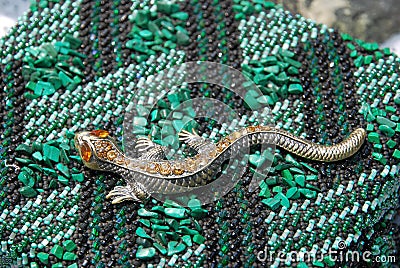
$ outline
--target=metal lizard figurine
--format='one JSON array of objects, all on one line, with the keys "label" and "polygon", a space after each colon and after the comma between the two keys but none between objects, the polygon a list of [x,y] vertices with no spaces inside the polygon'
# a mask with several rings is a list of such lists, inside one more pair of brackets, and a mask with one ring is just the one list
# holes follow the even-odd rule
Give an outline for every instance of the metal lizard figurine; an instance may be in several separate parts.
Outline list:
[{"label": "metal lizard figurine", "polygon": [[190,133],[186,131],[179,133],[180,139],[197,152],[195,156],[177,160],[165,160],[164,150],[163,146],[157,144],[146,138],[139,138],[136,146],[141,154],[138,158],[128,158],[118,147],[114,139],[110,137],[108,132],[104,130],[87,131],[76,134],[75,139],[75,145],[85,165],[91,169],[114,172],[122,176],[126,182],[127,186],[116,186],[106,197],[113,198],[113,204],[127,200],[144,201],[153,193],[159,192],[168,193],[177,193],[191,187],[198,187],[206,184],[213,180],[216,170],[221,169],[222,160],[226,159],[233,150],[240,152],[240,148],[257,144],[273,144],[303,158],[318,161],[329,162],[338,161],[350,157],[360,149],[366,137],[366,131],[361,128],[357,129],[341,142],[330,146],[316,144],[282,130],[266,126],[250,126],[232,133],[215,144],[202,138],[195,133]]}]

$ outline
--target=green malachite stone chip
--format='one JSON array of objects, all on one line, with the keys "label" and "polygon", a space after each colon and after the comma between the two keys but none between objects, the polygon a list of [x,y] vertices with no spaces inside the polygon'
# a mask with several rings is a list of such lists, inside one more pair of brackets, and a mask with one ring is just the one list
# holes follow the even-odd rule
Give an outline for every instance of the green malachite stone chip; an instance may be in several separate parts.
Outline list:
[{"label": "green malachite stone chip", "polygon": [[280,200],[278,199],[273,198],[269,198],[267,199],[263,199],[261,202],[265,204],[273,210],[274,210],[278,208],[280,204]]},{"label": "green malachite stone chip", "polygon": [[143,30],[139,32],[139,35],[145,39],[147,40],[151,40],[153,36],[153,33],[151,31],[147,30]]},{"label": "green malachite stone chip", "polygon": [[166,223],[175,231],[177,231],[180,225],[175,219],[166,219]]},{"label": "green malachite stone chip", "polygon": [[201,204],[200,200],[196,199],[191,199],[190,201],[189,199],[188,206],[191,210],[192,208],[192,210],[201,208]]},{"label": "green malachite stone chip", "polygon": [[290,84],[288,89],[289,93],[296,94],[302,93],[303,91],[303,86],[302,88],[301,84]]},{"label": "green malachite stone chip", "polygon": [[183,236],[182,237],[182,241],[189,247],[193,246],[192,245],[192,240],[190,236],[191,235],[185,235]]},{"label": "green malachite stone chip", "polygon": [[35,160],[40,161],[44,160],[43,159],[43,157],[41,153],[40,152],[36,152],[32,154],[32,156]]},{"label": "green malachite stone chip", "polygon": [[372,132],[368,134],[368,138],[367,136],[369,142],[376,143],[380,143],[380,138],[379,134],[375,132]]},{"label": "green malachite stone chip", "polygon": [[153,245],[162,255],[166,255],[167,253],[167,249],[163,247],[163,246],[158,243],[154,242],[156,243],[153,243]]},{"label": "green malachite stone chip", "polygon": [[137,228],[135,233],[140,237],[150,239],[152,239],[146,232],[142,227],[139,227]]},{"label": "green malachite stone chip", "polygon": [[199,218],[204,217],[206,216],[208,211],[206,209],[200,208],[196,208],[198,209],[192,209],[194,210],[190,211],[190,215],[194,217],[195,218]]},{"label": "green malachite stone chip", "polygon": [[157,213],[148,211],[146,209],[142,208],[141,207],[138,211],[138,215],[144,217],[158,218],[159,217]]},{"label": "green malachite stone chip", "polygon": [[380,129],[386,136],[390,137],[394,136],[395,132],[395,130],[394,130],[390,127],[386,125],[380,125],[379,127],[379,131]]},{"label": "green malachite stone chip", "polygon": [[61,163],[58,163],[56,166],[59,171],[68,178],[70,177],[70,172],[68,168],[69,167],[67,167]]},{"label": "green malachite stone chip", "polygon": [[189,44],[190,40],[190,38],[185,32],[179,31],[176,34],[177,44],[185,45]]},{"label": "green malachite stone chip", "polygon": [[30,146],[23,143],[19,145],[18,145],[16,149],[14,150],[18,151],[23,152],[27,154],[31,154],[32,152],[32,148]]},{"label": "green malachite stone chip", "polygon": [[60,154],[60,150],[57,148],[56,147],[45,144],[43,146],[43,155],[47,157],[49,159],[55,162],[58,162],[59,160]]},{"label": "green malachite stone chip", "polygon": [[286,197],[290,199],[292,197],[296,194],[297,190],[298,190],[297,187],[291,187],[293,188],[289,188],[286,193]]},{"label": "green malachite stone chip", "polygon": [[397,143],[391,139],[390,140],[389,139],[387,143],[386,143],[388,147],[392,149],[393,148],[397,145]]},{"label": "green malachite stone chip", "polygon": [[28,197],[35,197],[37,195],[37,191],[31,187],[29,186],[24,186],[19,189],[19,191],[23,196]]},{"label": "green malachite stone chip", "polygon": [[398,159],[400,159],[400,150],[396,149],[395,150],[393,154],[393,158],[394,157]]},{"label": "green malachite stone chip", "polygon": [[264,68],[264,71],[269,73],[273,73],[275,74],[279,73],[280,68],[278,67],[280,66],[274,65],[272,66],[268,66]]},{"label": "green malachite stone chip", "polygon": [[179,229],[183,234],[194,235],[198,234],[200,233],[196,230],[191,229],[186,226],[180,226]]},{"label": "green malachite stone chip", "polygon": [[381,116],[377,116],[376,119],[377,122],[381,125],[385,125],[391,128],[395,128],[396,127],[396,123],[386,118]]},{"label": "green malachite stone chip", "polygon": [[63,246],[64,246],[66,250],[70,252],[76,249],[77,247],[75,243],[71,240],[67,240],[63,242]]},{"label": "green malachite stone chip", "polygon": [[48,263],[49,254],[48,253],[40,252],[37,255],[38,259],[43,263],[45,264],[49,264]]},{"label": "green malachite stone chip", "polygon": [[23,170],[19,173],[18,178],[18,180],[22,182],[25,186],[33,187],[35,183],[35,179],[29,173],[24,170]]},{"label": "green malachite stone chip", "polygon": [[168,244],[168,251],[167,255],[170,256],[174,255],[175,254],[181,252],[186,248],[185,244],[176,242],[177,241],[170,241]]},{"label": "green malachite stone chip", "polygon": [[80,174],[72,174],[71,177],[74,181],[81,182],[85,181],[84,180],[84,176],[83,173],[78,173]]},{"label": "green malachite stone chip", "polygon": [[200,244],[204,243],[205,239],[202,235],[196,234],[198,235],[194,235],[193,238],[193,242],[198,243],[196,244]]},{"label": "green malachite stone chip", "polygon": [[302,187],[304,187],[305,183],[305,176],[303,175],[297,175],[293,176],[295,177],[295,182]]},{"label": "green malachite stone chip", "polygon": [[70,261],[76,260],[77,259],[77,255],[73,253],[69,252],[65,252],[63,256],[63,260]]},{"label": "green malachite stone chip", "polygon": [[50,252],[50,253],[54,255],[59,259],[61,259],[63,255],[64,250],[63,249],[62,247],[56,244],[57,245],[54,245]]},{"label": "green malachite stone chip", "polygon": [[[367,241],[373,252],[383,256],[393,248],[391,218],[398,192],[393,192],[398,172],[400,125],[399,57],[375,43],[367,43],[329,28],[283,10],[281,6],[262,0],[235,0],[231,3],[168,0],[123,2],[111,1],[105,10],[104,1],[31,0],[31,9],[0,43],[4,103],[2,143],[0,147],[0,224],[1,248],[17,254],[16,262],[25,267],[61,267],[78,268],[82,263],[94,267],[117,266],[150,267],[204,267],[213,255],[221,268],[239,262],[245,267],[269,266],[317,267],[347,265],[330,259],[301,261],[276,259],[260,263],[257,257],[260,247],[253,235],[258,233],[274,252],[311,249],[317,253],[335,248],[338,238],[345,239],[359,252]],[[107,128],[120,146],[125,140],[125,113],[133,111],[130,134],[145,136],[179,154],[187,157],[188,146],[179,141],[178,131],[195,130],[214,142],[242,127],[268,124],[268,111],[277,128],[288,131],[298,137],[310,137],[316,143],[329,145],[348,136],[354,128],[365,127],[369,136],[361,152],[342,162],[325,163],[301,158],[284,149],[266,150],[261,146],[254,146],[244,159],[215,174],[243,167],[260,183],[253,193],[248,187],[249,180],[243,179],[208,212],[194,194],[180,199],[187,207],[170,200],[163,202],[152,198],[147,202],[126,202],[114,205],[106,197],[114,185],[123,186],[104,171],[89,172],[74,144],[75,133]],[[218,61],[241,69],[249,78],[244,84],[244,105],[226,86],[233,82],[221,72],[214,74],[223,79],[221,86],[198,84],[193,87],[180,80],[186,77],[186,69],[168,73],[168,77],[157,76],[158,71],[191,61]],[[192,98],[212,98],[216,96],[243,117],[222,124],[202,117]],[[147,86],[151,81],[162,82],[154,88],[166,95],[153,94]],[[9,200],[10,182],[18,189],[14,200]],[[9,181],[9,172],[16,172],[17,181]],[[126,152],[129,148],[126,144],[120,149]],[[264,204],[266,212],[258,213]],[[260,90],[253,90],[254,82]],[[238,237],[231,236],[239,230]]]},{"label": "green malachite stone chip", "polygon": [[316,175],[307,175],[306,178],[307,181],[313,180],[312,181],[318,180],[318,176]]},{"label": "green malachite stone chip", "polygon": [[154,256],[156,252],[154,248],[152,247],[147,248],[139,247],[136,253],[136,258],[144,260],[150,259]]},{"label": "green malachite stone chip", "polygon": [[165,209],[164,213],[168,216],[175,218],[184,218],[185,216],[185,209],[183,208],[165,208]]},{"label": "green malachite stone chip", "polygon": [[22,158],[16,157],[15,160],[23,164],[31,164],[34,162],[31,160],[26,158]]}]

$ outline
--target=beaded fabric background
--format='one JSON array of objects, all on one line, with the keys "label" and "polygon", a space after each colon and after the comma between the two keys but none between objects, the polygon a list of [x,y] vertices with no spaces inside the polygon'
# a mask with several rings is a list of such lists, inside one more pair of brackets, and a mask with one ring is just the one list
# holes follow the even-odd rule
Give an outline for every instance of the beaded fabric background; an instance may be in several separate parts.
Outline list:
[{"label": "beaded fabric background", "polygon": [[[361,259],[357,262],[329,258],[294,260],[265,256],[259,253],[300,251],[320,255],[331,250],[371,251],[370,260],[377,256],[399,256],[399,229],[392,221],[398,207],[399,187],[400,80],[398,75],[400,59],[387,49],[380,50],[376,44],[363,42],[297,15],[292,15],[273,3],[262,1],[191,1],[185,2],[163,1],[37,1],[0,42],[1,96],[0,261],[28,267],[162,267],[171,266],[192,267],[210,267],[295,266],[299,267],[350,266],[366,267],[368,261]],[[123,179],[105,172],[97,172],[84,167],[73,145],[74,133],[84,130],[105,129],[122,140],[122,122],[125,111],[139,109],[134,134],[150,135],[157,140],[161,134],[160,121],[170,126],[162,134],[168,136],[168,146],[179,147],[175,127],[196,116],[190,108],[186,114],[173,114],[171,123],[166,118],[175,104],[193,97],[215,98],[229,105],[243,115],[242,126],[251,124],[249,112],[243,102],[225,90],[203,84],[186,86],[179,94],[170,94],[148,118],[139,117],[145,106],[132,107],[131,100],[142,97],[134,94],[147,77],[173,65],[193,60],[207,60],[232,66],[252,78],[262,91],[262,96],[249,91],[245,102],[270,106],[276,126],[318,143],[331,144],[340,141],[356,128],[363,127],[368,131],[368,138],[359,152],[349,159],[335,163],[318,163],[293,156],[282,150],[276,150],[274,155],[254,149],[249,157],[248,169],[240,183],[227,195],[214,203],[201,206],[194,198],[186,209],[173,203],[152,200],[144,204],[129,202],[113,205],[105,196],[115,185],[123,184]],[[220,126],[211,120],[201,119],[187,127],[218,138],[238,127],[238,121],[229,126]],[[249,191],[248,186],[251,175],[268,159],[273,160],[272,168],[257,190]]]}]

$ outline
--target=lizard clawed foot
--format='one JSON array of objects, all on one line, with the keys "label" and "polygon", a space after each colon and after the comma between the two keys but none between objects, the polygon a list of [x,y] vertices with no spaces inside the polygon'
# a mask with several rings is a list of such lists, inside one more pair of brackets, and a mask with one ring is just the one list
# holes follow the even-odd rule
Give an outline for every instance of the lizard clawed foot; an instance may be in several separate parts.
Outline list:
[{"label": "lizard clawed foot", "polygon": [[183,130],[178,134],[179,138],[180,141],[184,141],[193,140],[201,138],[195,131],[193,128],[192,133],[191,133],[185,130]]},{"label": "lizard clawed foot", "polygon": [[179,136],[179,140],[185,143],[191,148],[200,153],[203,151],[207,151],[207,152],[211,151],[215,149],[215,144],[211,141],[206,140],[196,133],[194,129],[193,128],[192,133],[185,130],[183,130],[178,134]]},{"label": "lizard clawed foot", "polygon": [[137,139],[136,146],[135,146],[138,150],[140,152],[146,151],[151,148],[157,146],[150,138],[146,137],[141,137]]},{"label": "lizard clawed foot", "polygon": [[141,202],[145,201],[148,197],[149,195],[141,189],[138,187],[132,187],[129,185],[125,186],[115,186],[113,190],[109,192],[106,198],[113,198],[112,203],[113,204],[121,203],[121,202],[129,200],[134,201]]}]

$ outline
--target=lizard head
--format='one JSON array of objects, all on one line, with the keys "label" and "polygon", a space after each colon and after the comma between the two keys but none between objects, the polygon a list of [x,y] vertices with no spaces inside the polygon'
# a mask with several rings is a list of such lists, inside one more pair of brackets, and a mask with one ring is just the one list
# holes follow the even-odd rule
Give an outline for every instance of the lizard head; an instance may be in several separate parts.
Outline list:
[{"label": "lizard head", "polygon": [[99,170],[103,170],[100,166],[100,164],[105,162],[118,164],[120,165],[124,163],[124,157],[122,153],[118,148],[114,139],[110,137],[108,132],[104,130],[94,130],[92,131],[87,131],[81,132],[76,134],[74,139],[76,147],[79,153],[84,164],[88,167],[92,169]]}]

